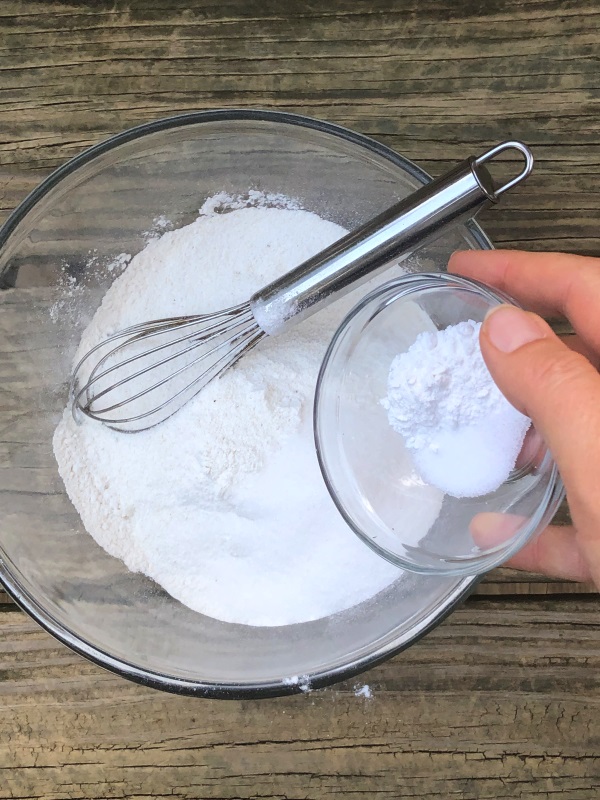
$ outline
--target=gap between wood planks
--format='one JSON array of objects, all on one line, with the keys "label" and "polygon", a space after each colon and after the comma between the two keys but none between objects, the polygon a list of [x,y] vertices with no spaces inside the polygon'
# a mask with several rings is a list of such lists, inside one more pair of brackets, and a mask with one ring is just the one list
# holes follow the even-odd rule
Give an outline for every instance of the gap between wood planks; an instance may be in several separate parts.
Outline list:
[{"label": "gap between wood planks", "polygon": [[[481,597],[523,600],[528,597],[542,597],[555,598],[563,596],[569,596],[573,597],[597,594],[597,590],[593,584],[562,581],[525,572],[501,568],[490,573],[475,589],[472,595],[473,598]],[[16,606],[13,600],[7,593],[0,589],[0,612],[16,610]]]}]

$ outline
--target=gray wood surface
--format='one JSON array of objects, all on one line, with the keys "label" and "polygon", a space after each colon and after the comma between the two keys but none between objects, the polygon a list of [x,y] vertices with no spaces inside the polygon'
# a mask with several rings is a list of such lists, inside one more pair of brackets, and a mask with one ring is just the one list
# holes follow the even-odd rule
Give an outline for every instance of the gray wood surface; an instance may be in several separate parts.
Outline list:
[{"label": "gray wood surface", "polygon": [[[480,600],[462,609],[418,645],[359,678],[328,689],[289,698],[239,702],[201,700],[171,696],[138,687],[90,665],[57,644],[19,612],[6,614],[0,629],[0,798],[191,798],[271,798],[301,800],[316,798],[460,798],[464,800],[563,799],[592,800],[600,783],[600,646],[596,603],[579,599],[518,602]],[[367,684],[373,697],[369,699],[355,694]]]},{"label": "gray wood surface", "polygon": [[[302,112],[357,129],[408,155],[435,176],[458,160],[504,138],[519,137],[534,147],[537,165],[530,180],[480,220],[497,245],[600,255],[600,7],[597,0],[460,0],[334,0],[330,3],[265,0],[134,0],[4,1],[0,5],[0,216],[2,220],[50,171],[88,146],[127,127],[179,112],[204,108],[249,106]],[[337,797],[594,800],[600,785],[600,607],[590,588],[498,569],[476,591],[504,597],[474,597],[438,629],[408,651],[358,679],[321,692],[272,701],[222,702],[172,697],[135,686],[94,667],[52,640],[0,593],[0,798],[237,798],[319,800]],[[354,694],[366,682],[374,693],[371,701]]]}]

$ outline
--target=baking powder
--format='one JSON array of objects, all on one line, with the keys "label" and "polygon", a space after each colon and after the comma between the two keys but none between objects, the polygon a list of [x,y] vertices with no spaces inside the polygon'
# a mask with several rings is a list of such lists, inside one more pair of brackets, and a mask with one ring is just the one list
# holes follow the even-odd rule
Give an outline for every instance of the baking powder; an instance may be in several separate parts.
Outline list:
[{"label": "baking powder", "polygon": [[403,436],[407,447],[412,451],[415,465],[422,479],[456,497],[475,497],[494,491],[506,480],[514,466],[530,421],[509,403],[494,382],[483,359],[479,344],[480,323],[468,320],[440,331],[420,333],[408,351],[395,357],[389,372],[387,397],[382,402],[387,411],[390,425]]}]

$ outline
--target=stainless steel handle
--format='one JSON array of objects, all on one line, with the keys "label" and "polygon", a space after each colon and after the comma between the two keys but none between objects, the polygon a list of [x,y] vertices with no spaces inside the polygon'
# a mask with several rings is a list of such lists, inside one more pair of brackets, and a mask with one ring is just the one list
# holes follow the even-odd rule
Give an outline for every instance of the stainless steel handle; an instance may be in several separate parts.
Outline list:
[{"label": "stainless steel handle", "polygon": [[[290,325],[307,317],[398,261],[404,256],[436,238],[448,226],[472,217],[485,206],[496,202],[503,193],[527,177],[533,168],[533,157],[528,147],[520,142],[504,142],[478,157],[471,157],[446,174],[426,185],[280,278],[263,288],[251,298],[250,304],[257,323],[268,335],[275,335]],[[496,187],[485,165],[500,153],[511,149],[516,150],[525,158],[525,165],[521,172],[506,184]]]}]

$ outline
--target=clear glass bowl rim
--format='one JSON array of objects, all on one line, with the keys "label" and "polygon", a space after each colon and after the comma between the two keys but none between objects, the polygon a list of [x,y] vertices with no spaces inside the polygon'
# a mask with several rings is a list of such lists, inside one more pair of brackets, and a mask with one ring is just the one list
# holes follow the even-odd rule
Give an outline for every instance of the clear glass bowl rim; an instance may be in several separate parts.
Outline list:
[{"label": "clear glass bowl rim", "polygon": [[[56,169],[25,197],[0,228],[0,249],[6,246],[12,234],[27,215],[51,190],[80,168],[119,146],[154,133],[201,123],[251,121],[303,127],[339,138],[380,156],[403,170],[423,185],[433,180],[429,174],[404,156],[371,138],[339,125],[299,114],[260,109],[231,108],[190,112],[163,118],[127,129],[83,151]],[[11,598],[45,630],[72,650],[105,669],[139,684],[171,693],[222,699],[245,699],[296,694],[302,691],[300,687],[279,681],[258,683],[222,684],[183,679],[142,668],[115,657],[92,645],[57,621],[8,571],[0,557],[0,583]],[[480,578],[470,575],[457,586],[447,604],[410,634],[374,649],[370,654],[341,667],[324,670],[311,676],[311,688],[321,688],[355,676],[397,654],[417,641],[442,622],[471,592]],[[492,243],[477,223],[470,219],[463,225],[482,249],[492,249]]]}]

